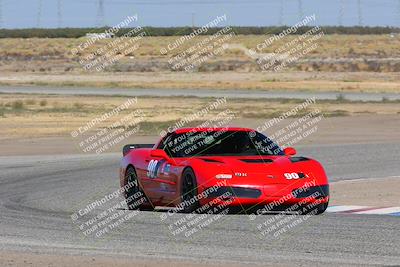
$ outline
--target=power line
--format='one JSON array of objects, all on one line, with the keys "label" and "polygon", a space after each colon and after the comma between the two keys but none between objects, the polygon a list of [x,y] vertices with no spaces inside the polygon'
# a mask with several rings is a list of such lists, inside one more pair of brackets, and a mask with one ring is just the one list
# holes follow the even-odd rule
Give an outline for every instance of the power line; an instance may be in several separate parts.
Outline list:
[{"label": "power line", "polygon": [[36,24],[37,28],[40,28],[41,23],[42,9],[42,0],[38,0],[38,5],[37,16],[37,20]]},{"label": "power line", "polygon": [[[244,1],[240,0],[234,1],[236,0],[222,0],[218,1],[212,0],[206,0],[198,1],[200,0],[190,1],[177,0],[159,1],[145,1],[141,0],[137,1],[133,0],[129,1],[130,0],[115,0],[110,3],[111,4],[119,4],[126,5],[124,4],[146,5],[154,5],[158,6],[163,5],[186,4],[204,5],[227,4],[240,4],[238,5],[247,4],[266,4],[270,3],[275,0],[268,1],[262,0],[250,0]],[[97,1],[99,0],[79,0],[79,2],[83,2],[92,3]]]}]

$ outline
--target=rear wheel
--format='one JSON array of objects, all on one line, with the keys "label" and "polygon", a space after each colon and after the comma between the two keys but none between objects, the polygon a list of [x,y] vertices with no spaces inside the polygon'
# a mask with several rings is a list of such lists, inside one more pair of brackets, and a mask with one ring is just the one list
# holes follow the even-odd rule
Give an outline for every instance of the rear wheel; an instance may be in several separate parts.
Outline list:
[{"label": "rear wheel", "polygon": [[182,175],[181,197],[182,211],[182,212],[189,213],[194,211],[200,206],[199,202],[194,198],[197,194],[197,183],[195,175],[192,169],[190,168],[186,168],[188,169],[185,169]]},{"label": "rear wheel", "polygon": [[131,166],[127,168],[126,174],[125,174],[129,185],[130,185],[126,193],[126,202],[129,210],[134,210],[138,209],[143,210],[154,210],[153,206],[145,195],[141,187],[137,178],[137,175],[135,169]]}]

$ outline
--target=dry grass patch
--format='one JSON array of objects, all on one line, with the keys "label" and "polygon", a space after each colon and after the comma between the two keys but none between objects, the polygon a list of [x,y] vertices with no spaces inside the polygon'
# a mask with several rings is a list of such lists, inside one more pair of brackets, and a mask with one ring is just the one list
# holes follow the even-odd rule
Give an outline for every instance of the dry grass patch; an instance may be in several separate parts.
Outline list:
[{"label": "dry grass patch", "polygon": [[[126,97],[62,96],[30,95],[23,95],[1,94],[0,103],[0,135],[2,139],[22,137],[38,137],[68,135],[79,127],[111,110],[127,101]],[[105,121],[98,124],[94,130],[107,127],[137,109],[142,110],[145,117],[141,125],[141,134],[154,134],[198,110],[208,105],[212,99],[204,98],[165,97],[161,98],[151,97],[141,97],[136,104]],[[238,99],[232,100],[228,99],[227,104],[192,122],[185,126],[192,126],[197,125],[206,120],[213,118],[222,111],[228,109],[234,113],[237,119],[266,119],[278,116],[298,105],[303,100],[274,100]],[[361,114],[400,114],[399,102],[384,101],[373,103],[349,102],[342,98],[335,101],[319,101],[311,108],[320,110],[326,117],[337,116],[353,116]],[[305,110],[296,115],[301,116],[311,110]]]}]

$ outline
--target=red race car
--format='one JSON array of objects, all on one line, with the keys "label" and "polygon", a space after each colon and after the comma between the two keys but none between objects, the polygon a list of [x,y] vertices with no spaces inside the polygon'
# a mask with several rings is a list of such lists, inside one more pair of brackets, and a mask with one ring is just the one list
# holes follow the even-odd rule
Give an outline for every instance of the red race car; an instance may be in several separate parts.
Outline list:
[{"label": "red race car", "polygon": [[239,207],[246,212],[252,210],[256,207],[258,211],[266,212],[294,206],[308,213],[312,210],[316,214],[322,213],[327,209],[329,198],[329,189],[328,180],[324,170],[320,163],[312,159],[305,157],[295,156],[296,150],[290,147],[282,149],[274,142],[264,135],[251,129],[243,128],[225,127],[227,128],[185,128],[176,130],[164,136],[155,144],[139,144],[125,145],[123,149],[123,157],[120,170],[120,184],[125,195],[128,208],[133,209],[152,210],[156,206],[176,207],[183,212],[192,212],[209,203],[216,205],[224,204],[231,208]]}]

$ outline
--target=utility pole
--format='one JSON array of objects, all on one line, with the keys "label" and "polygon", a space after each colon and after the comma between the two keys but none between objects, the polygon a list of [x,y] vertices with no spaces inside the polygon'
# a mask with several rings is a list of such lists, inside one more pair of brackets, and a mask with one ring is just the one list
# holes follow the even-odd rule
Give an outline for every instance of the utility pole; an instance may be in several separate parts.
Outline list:
[{"label": "utility pole", "polygon": [[96,26],[100,27],[105,26],[105,19],[104,4],[104,0],[98,0],[97,7],[97,13]]},{"label": "utility pole", "polygon": [[42,0],[38,0],[38,5],[37,16],[37,20],[36,24],[37,28],[40,28],[41,24],[42,8]]},{"label": "utility pole", "polygon": [[193,11],[191,14],[192,25],[192,29],[196,28],[195,27],[195,14]]},{"label": "utility pole", "polygon": [[359,0],[357,1],[358,11],[358,25],[360,26],[364,25],[363,24],[362,9],[361,0]]},{"label": "utility pole", "polygon": [[338,22],[339,26],[343,26],[344,9],[344,0],[340,0],[339,9],[339,13]]},{"label": "utility pole", "polygon": [[3,5],[2,0],[0,0],[0,28],[3,28],[3,18],[2,11]]},{"label": "utility pole", "polygon": [[302,0],[298,0],[298,12],[299,20],[302,20],[304,16],[303,9],[303,5]]},{"label": "utility pole", "polygon": [[280,0],[279,15],[279,25],[282,26],[283,26],[284,23],[283,22],[284,6],[284,0]]},{"label": "utility pole", "polygon": [[58,28],[61,28],[62,26],[62,5],[61,0],[58,0],[57,3],[57,10],[58,24]]},{"label": "utility pole", "polygon": [[399,24],[396,26],[400,27],[400,4],[400,0],[398,0],[397,12],[398,14],[398,22]]}]

